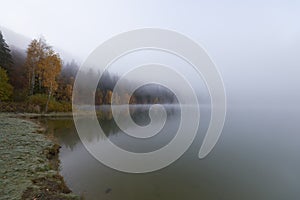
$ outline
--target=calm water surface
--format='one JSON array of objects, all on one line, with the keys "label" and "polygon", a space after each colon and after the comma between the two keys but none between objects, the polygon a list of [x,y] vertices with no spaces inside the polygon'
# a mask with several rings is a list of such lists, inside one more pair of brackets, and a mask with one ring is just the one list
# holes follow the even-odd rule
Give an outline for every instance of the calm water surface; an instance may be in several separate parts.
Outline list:
[{"label": "calm water surface", "polygon": [[[300,131],[299,111],[292,107],[278,108],[266,107],[266,106],[250,108],[228,106],[227,118],[223,132],[219,141],[209,156],[202,160],[197,157],[210,117],[210,109],[203,106],[201,110],[201,120],[198,134],[192,145],[182,157],[171,165],[161,170],[145,174],[129,174],[116,171],[105,166],[91,156],[82,144],[78,136],[72,118],[46,119],[48,133],[54,136],[62,146],[60,153],[61,167],[60,172],[65,179],[68,186],[76,193],[83,196],[87,199],[135,200],[180,200],[184,199],[191,200],[255,200],[296,200],[300,198]],[[125,149],[137,152],[146,152],[163,147],[173,138],[180,120],[180,109],[176,106],[167,106],[168,118],[165,126],[159,134],[150,139],[142,140],[131,138],[119,130],[108,111],[99,121],[104,131],[111,141]],[[150,122],[146,108],[141,107],[140,109],[136,108],[132,115],[135,122],[143,126]],[[91,134],[87,125],[86,140],[92,142],[107,142],[102,135]]]}]

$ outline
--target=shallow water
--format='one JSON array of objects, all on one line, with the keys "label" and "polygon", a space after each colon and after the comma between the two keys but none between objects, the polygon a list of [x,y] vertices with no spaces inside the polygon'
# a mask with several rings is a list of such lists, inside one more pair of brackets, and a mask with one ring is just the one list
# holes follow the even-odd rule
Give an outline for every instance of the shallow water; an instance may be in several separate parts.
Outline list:
[{"label": "shallow water", "polygon": [[[141,174],[130,174],[117,171],[106,167],[90,155],[79,139],[72,119],[65,118],[55,119],[47,119],[48,133],[52,135],[58,140],[62,147],[60,151],[61,173],[65,179],[68,186],[76,193],[82,195],[87,199],[110,199],[114,200],[153,199],[173,200],[177,199],[234,200],[264,200],[299,199],[300,195],[300,136],[299,132],[300,128],[298,110],[292,107],[278,108],[264,106],[260,107],[238,107],[229,105],[225,125],[220,139],[211,153],[203,160],[198,159],[198,153],[210,119],[210,109],[205,106],[201,106],[201,118],[200,127],[196,138],[186,153],[178,160],[166,168],[151,173]],[[137,152],[145,152],[160,148],[165,145],[174,137],[180,118],[180,108],[171,105],[168,109],[168,119],[162,131],[155,137],[145,140],[134,140],[120,131],[109,114],[99,121],[104,131],[111,141],[125,149]],[[150,122],[146,109],[142,109],[131,115],[137,124],[144,125]],[[92,142],[109,142],[99,135],[89,134],[87,130],[86,139]]]}]

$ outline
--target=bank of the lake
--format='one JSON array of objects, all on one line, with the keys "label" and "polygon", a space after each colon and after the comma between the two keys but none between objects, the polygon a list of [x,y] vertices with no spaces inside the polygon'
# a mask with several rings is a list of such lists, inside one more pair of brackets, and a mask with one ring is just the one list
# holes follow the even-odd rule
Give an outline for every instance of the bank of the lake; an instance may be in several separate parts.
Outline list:
[{"label": "bank of the lake", "polygon": [[14,117],[9,114],[0,113],[0,167],[0,199],[72,199],[79,199],[79,197],[71,193],[71,192],[65,184],[63,178],[58,174],[57,155],[59,150],[59,146],[42,134],[42,128],[34,122]]}]

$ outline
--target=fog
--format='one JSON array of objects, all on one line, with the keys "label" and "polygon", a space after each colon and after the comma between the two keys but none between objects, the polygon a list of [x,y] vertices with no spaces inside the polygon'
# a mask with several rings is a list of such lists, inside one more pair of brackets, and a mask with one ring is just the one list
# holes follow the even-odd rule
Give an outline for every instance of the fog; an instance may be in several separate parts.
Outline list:
[{"label": "fog", "polygon": [[0,25],[30,38],[34,38],[43,35],[51,45],[68,52],[81,64],[95,48],[103,42],[117,34],[137,28],[150,27],[170,29],[186,35],[203,46],[219,69],[224,81],[229,104],[237,105],[250,104],[256,105],[260,104],[274,106],[296,106],[300,99],[300,55],[300,28],[299,24],[300,14],[300,1],[245,1],[241,2],[227,1],[160,1],[156,0],[148,1],[123,1],[119,0],[105,1],[60,1],[56,0],[46,1],[31,0],[25,1],[10,0],[1,3]]}]

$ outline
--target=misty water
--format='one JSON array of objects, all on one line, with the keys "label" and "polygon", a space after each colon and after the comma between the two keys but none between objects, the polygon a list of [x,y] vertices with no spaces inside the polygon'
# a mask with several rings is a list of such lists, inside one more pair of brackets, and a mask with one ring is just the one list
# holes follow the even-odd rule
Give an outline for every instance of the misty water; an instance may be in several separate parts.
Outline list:
[{"label": "misty water", "polygon": [[[299,133],[300,125],[297,117],[299,110],[291,106],[271,107],[272,106],[238,107],[229,105],[225,125],[219,141],[211,153],[205,158],[201,160],[197,156],[210,120],[210,106],[201,106],[201,119],[198,133],[192,145],[182,157],[168,167],[154,172],[142,174],[132,174],[120,172],[103,165],[88,152],[81,142],[75,128],[72,118],[44,119],[48,128],[47,133],[59,142],[62,147],[59,154],[60,162],[60,172],[71,190],[87,199],[137,200],[151,200],[155,199],[170,200],[194,199],[217,200],[266,200],[299,199],[300,195],[300,137]],[[113,120],[110,112],[106,110],[99,121],[105,133],[112,142],[125,149],[136,152],[146,152],[161,148],[171,140],[176,132],[180,119],[180,108],[176,106],[166,106],[168,118],[164,127],[159,134],[151,138],[141,140],[132,138],[121,131]],[[132,115],[133,120],[140,125],[149,124],[148,107],[136,107]],[[92,144],[96,142],[109,142],[102,136],[89,133],[88,128],[88,118],[86,138]]]}]

